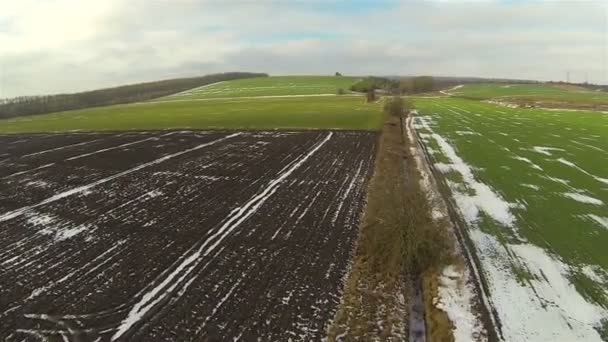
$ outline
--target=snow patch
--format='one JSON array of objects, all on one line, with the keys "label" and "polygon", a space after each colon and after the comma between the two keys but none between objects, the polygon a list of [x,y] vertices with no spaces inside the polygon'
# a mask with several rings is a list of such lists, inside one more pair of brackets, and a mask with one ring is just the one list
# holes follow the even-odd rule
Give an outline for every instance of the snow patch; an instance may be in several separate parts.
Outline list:
[{"label": "snow patch", "polygon": [[439,163],[435,163],[434,165],[436,169],[440,172],[444,174],[453,171],[452,165],[451,164]]},{"label": "snow patch", "polygon": [[584,215],[584,216],[594,221],[604,228],[607,229],[608,229],[608,217],[605,217],[592,214],[591,214]]},{"label": "snow patch", "polygon": [[595,175],[594,175],[578,166],[572,162],[569,161],[563,158],[558,158],[557,161],[563,164],[576,169],[589,176],[604,184],[608,184],[608,179],[599,177]]},{"label": "snow patch", "polygon": [[562,184],[566,186],[570,187],[570,181],[568,180],[562,179],[557,177],[547,176],[542,176],[546,179]]},{"label": "snow patch", "polygon": [[81,225],[76,227],[65,229],[63,229],[55,233],[55,240],[58,241],[63,241],[63,240],[71,238],[83,232],[89,230],[90,226],[85,225]]},{"label": "snow patch", "polygon": [[523,161],[531,165],[531,167],[540,171],[543,171],[543,169],[538,165],[533,162],[529,159],[524,157],[518,156],[516,156],[512,158],[518,160]]},{"label": "snow patch", "polygon": [[535,152],[549,156],[553,156],[552,155],[551,151],[564,151],[563,149],[559,148],[550,147],[542,146],[534,146],[531,150]]},{"label": "snow patch", "polygon": [[470,281],[470,273],[466,269],[461,271],[457,270],[455,265],[451,265],[444,268],[439,280],[440,284],[438,288],[438,297],[435,306],[445,312],[454,326],[454,337],[456,342],[461,342],[478,341],[484,332],[483,326],[478,318],[473,314],[475,302],[475,290]]},{"label": "snow patch", "polygon": [[578,202],[591,204],[598,205],[603,205],[602,201],[596,198],[582,194],[583,193],[572,192],[568,192],[563,194],[563,196],[570,198]]},{"label": "snow patch", "polygon": [[535,190],[540,190],[540,187],[537,185],[531,184],[527,184],[523,183],[525,184],[521,184],[522,186]]},{"label": "snow patch", "polygon": [[[527,243],[521,244],[502,244],[493,236],[474,228],[470,233],[482,263],[484,272],[490,289],[492,306],[494,306],[502,324],[502,331],[505,341],[602,341],[595,329],[608,314],[605,309],[588,302],[576,289],[570,281],[570,268],[557,258],[538,247]],[[525,284],[518,280],[512,270],[514,266],[526,271],[531,278]]]},{"label": "snow patch", "polygon": [[49,183],[46,182],[41,180],[37,180],[33,181],[28,181],[25,185],[29,187],[32,187],[45,188],[49,186]]},{"label": "snow patch", "polygon": [[608,276],[604,270],[598,265],[586,265],[580,268],[580,269],[583,274],[590,279],[595,282],[601,284],[605,283],[608,278]]},{"label": "snow patch", "polygon": [[470,223],[475,223],[478,219],[481,210],[496,221],[507,227],[514,227],[515,218],[511,211],[512,204],[507,202],[487,185],[476,180],[471,167],[460,158],[453,147],[439,134],[433,133],[433,137],[439,145],[442,151],[452,163],[451,168],[462,175],[465,184],[468,189],[474,191],[472,196],[469,191],[461,191],[458,189],[454,189],[454,196],[458,206],[465,219]]},{"label": "snow patch", "polygon": [[28,213],[26,222],[29,224],[39,228],[38,233],[51,236],[56,243],[76,236],[85,231],[89,230],[92,226],[83,224],[82,225],[70,226],[69,222],[66,222],[55,216],[41,213]]},{"label": "snow patch", "polygon": [[463,136],[470,135],[475,135],[480,136],[483,134],[477,133],[479,132],[467,131],[455,131],[456,134]]}]

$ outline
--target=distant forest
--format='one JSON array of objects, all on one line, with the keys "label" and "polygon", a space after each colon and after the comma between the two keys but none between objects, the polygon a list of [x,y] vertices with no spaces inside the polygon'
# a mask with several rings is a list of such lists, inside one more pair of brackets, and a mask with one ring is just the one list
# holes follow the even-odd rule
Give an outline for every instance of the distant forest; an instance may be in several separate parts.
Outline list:
[{"label": "distant forest", "polygon": [[264,73],[228,72],[229,73],[212,74],[198,77],[174,79],[136,84],[103,89],[78,93],[36,96],[24,96],[7,99],[0,99],[0,118],[8,118],[80,109],[84,108],[122,104],[144,101],[165,96],[198,87],[218,82],[245,78],[262,77],[269,77]]}]

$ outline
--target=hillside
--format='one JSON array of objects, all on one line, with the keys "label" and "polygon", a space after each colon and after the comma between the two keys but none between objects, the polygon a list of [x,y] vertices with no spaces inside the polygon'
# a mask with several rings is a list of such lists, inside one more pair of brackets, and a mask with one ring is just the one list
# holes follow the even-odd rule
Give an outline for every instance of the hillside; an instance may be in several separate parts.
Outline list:
[{"label": "hillside", "polygon": [[358,78],[326,76],[278,76],[233,80],[196,88],[177,94],[145,102],[93,108],[2,120],[0,122],[0,133],[142,130],[170,129],[320,129],[377,130],[381,125],[380,105],[365,103],[363,97],[348,95],[336,95],[338,88],[346,89],[355,82]]},{"label": "hillside", "polygon": [[173,79],[128,85],[71,94],[66,94],[35,96],[25,96],[0,100],[0,118],[7,118],[72,110],[94,107],[137,102],[157,98],[201,86],[223,81],[255,77],[267,77],[267,74],[256,73],[228,72],[229,73],[214,74],[198,77]]}]

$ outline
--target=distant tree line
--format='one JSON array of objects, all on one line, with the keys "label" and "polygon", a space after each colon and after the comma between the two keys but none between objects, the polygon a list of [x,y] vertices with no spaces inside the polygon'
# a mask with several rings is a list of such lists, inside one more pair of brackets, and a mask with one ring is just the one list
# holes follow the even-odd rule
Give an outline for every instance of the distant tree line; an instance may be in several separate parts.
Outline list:
[{"label": "distant tree line", "polygon": [[353,91],[365,93],[376,92],[381,92],[392,95],[410,94],[427,92],[435,90],[435,85],[434,78],[428,76],[395,78],[375,77],[367,77],[356,83],[350,88]]},{"label": "distant tree line", "polygon": [[398,81],[389,79],[387,78],[370,76],[363,79],[356,83],[351,86],[350,90],[357,92],[366,93],[375,90],[383,90],[389,92],[395,89],[398,89],[399,83]]},{"label": "distant tree line", "polygon": [[269,75],[262,73],[228,72],[229,73],[212,74],[199,77],[185,78],[166,80],[129,85],[71,94],[64,94],[37,96],[24,96],[6,99],[0,99],[0,118],[7,118],[87,108],[144,101],[173,94],[213,83],[245,78],[265,77]]}]

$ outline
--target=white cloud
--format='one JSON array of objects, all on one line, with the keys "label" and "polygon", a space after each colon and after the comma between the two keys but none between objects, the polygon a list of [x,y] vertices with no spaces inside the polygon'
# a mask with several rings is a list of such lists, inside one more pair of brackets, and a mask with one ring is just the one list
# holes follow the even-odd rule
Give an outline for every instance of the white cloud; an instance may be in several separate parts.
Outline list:
[{"label": "white cloud", "polygon": [[550,79],[564,79],[566,70],[570,70],[582,80],[586,72],[592,82],[607,82],[606,66],[608,37],[607,20],[608,6],[603,2],[559,2],[543,1],[520,3],[507,3],[499,1],[405,1],[395,4],[385,3],[385,8],[373,2],[369,9],[329,6],[326,2],[300,3],[273,1],[252,2],[176,0],[106,0],[100,1],[58,0],[0,0],[0,97],[81,90],[133,82],[234,70],[295,74],[331,73],[337,70],[353,74],[425,74]]}]

